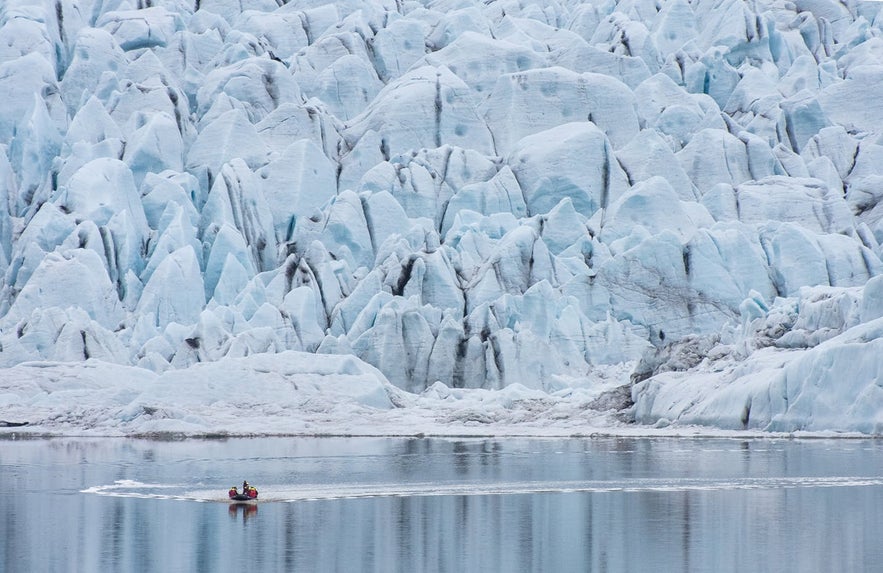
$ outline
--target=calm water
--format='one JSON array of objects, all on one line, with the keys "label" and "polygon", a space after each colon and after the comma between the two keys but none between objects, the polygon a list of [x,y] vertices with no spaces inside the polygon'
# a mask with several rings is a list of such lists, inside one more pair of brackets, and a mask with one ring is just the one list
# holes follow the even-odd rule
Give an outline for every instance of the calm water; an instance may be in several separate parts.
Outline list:
[{"label": "calm water", "polygon": [[[113,439],[0,441],[0,569],[5,572],[104,571],[339,571],[343,572],[498,571],[734,571],[883,571],[883,442],[856,440],[577,439],[563,440],[306,439],[263,438],[238,440],[163,442]],[[226,489],[246,478],[261,490],[262,503],[250,508],[231,507],[223,500]]]}]

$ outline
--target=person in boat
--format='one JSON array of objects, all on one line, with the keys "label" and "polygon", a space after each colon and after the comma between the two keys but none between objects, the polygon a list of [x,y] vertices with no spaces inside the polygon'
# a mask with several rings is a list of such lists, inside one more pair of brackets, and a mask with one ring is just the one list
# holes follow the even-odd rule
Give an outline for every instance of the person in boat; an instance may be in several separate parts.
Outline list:
[{"label": "person in boat", "polygon": [[233,498],[240,494],[239,493],[237,488],[236,486],[232,486],[228,492],[228,497],[232,499]]},{"label": "person in boat", "polygon": [[242,487],[243,489],[242,493],[250,499],[256,499],[258,496],[258,491],[253,487],[245,480]]}]

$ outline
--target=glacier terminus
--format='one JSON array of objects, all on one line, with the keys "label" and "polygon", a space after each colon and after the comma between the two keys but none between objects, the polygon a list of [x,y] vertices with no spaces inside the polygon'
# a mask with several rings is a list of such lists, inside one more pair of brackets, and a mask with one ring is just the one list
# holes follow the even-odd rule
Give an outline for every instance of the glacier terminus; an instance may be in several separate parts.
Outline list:
[{"label": "glacier terminus", "polygon": [[406,434],[545,435],[711,432],[883,434],[883,3],[867,0],[487,0],[5,0],[0,12],[0,420],[29,422],[24,431],[53,434]]}]

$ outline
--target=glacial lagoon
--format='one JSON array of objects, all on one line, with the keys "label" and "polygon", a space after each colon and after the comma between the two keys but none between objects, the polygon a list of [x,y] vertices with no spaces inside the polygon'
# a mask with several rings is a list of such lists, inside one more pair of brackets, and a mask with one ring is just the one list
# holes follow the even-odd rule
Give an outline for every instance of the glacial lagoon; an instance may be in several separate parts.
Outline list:
[{"label": "glacial lagoon", "polygon": [[[277,438],[160,441],[111,438],[8,439],[0,441],[0,570],[7,572],[179,571],[440,572],[693,571],[738,572],[874,571],[883,564],[883,441],[850,439],[702,439],[592,438],[581,439]],[[225,491],[245,479],[260,489],[260,502],[253,506],[230,506]]]}]

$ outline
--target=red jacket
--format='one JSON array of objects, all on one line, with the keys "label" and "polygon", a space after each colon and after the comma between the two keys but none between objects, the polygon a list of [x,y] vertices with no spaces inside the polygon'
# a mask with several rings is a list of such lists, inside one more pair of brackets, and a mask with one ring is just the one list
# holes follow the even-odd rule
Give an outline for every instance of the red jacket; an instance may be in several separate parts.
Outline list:
[{"label": "red jacket", "polygon": [[254,499],[258,498],[258,492],[255,487],[251,487],[247,492],[248,497]]}]

